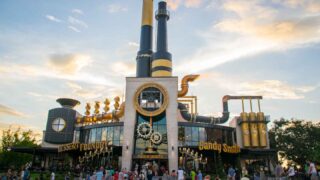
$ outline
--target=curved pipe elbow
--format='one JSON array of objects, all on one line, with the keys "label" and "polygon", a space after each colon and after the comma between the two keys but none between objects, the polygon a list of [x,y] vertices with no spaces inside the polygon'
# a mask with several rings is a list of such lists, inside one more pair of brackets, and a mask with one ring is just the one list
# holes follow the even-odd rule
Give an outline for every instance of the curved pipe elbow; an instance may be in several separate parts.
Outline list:
[{"label": "curved pipe elbow", "polygon": [[184,97],[188,92],[189,86],[189,82],[193,82],[195,80],[200,76],[198,75],[187,75],[182,79],[181,84],[181,89],[182,90],[178,91],[178,97]]}]

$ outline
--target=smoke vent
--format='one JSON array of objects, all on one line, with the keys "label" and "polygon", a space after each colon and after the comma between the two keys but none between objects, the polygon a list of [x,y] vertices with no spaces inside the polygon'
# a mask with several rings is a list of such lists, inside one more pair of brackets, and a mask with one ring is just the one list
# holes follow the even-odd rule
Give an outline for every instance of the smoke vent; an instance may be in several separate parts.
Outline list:
[{"label": "smoke vent", "polygon": [[80,105],[80,102],[78,100],[67,98],[60,98],[56,100],[62,107],[69,108],[73,109],[75,106]]}]

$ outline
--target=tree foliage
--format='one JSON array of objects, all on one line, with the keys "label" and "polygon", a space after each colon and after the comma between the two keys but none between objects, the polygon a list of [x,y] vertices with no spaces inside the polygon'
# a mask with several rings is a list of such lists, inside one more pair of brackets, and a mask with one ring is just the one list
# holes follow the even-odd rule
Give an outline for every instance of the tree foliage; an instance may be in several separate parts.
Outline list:
[{"label": "tree foliage", "polygon": [[270,146],[278,151],[280,157],[288,160],[303,167],[303,164],[308,160],[320,162],[320,123],[313,123],[309,121],[297,120],[289,120],[282,119],[274,121],[273,128],[270,129],[269,134],[270,142]]},{"label": "tree foliage", "polygon": [[20,153],[14,152],[10,150],[12,147],[28,147],[32,148],[37,146],[37,142],[35,138],[35,135],[32,130],[24,131],[19,128],[16,130],[11,130],[10,128],[7,130],[3,130],[2,135],[0,153],[0,168],[6,168],[11,167],[20,168],[20,167],[28,162],[32,161],[32,155],[30,154]]}]

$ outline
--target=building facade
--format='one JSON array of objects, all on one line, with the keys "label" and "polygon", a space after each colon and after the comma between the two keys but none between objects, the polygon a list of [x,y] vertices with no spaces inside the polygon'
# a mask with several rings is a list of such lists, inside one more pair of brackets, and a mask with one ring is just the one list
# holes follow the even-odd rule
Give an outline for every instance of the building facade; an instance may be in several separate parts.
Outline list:
[{"label": "building facade", "polygon": [[[271,170],[275,160],[275,153],[269,146],[267,127],[268,118],[260,110],[260,104],[261,96],[223,96],[222,101],[223,114],[219,117],[199,116],[197,110],[197,96],[188,96],[189,83],[196,80],[199,75],[188,75],[183,78],[179,87],[178,77],[172,76],[172,56],[167,47],[167,21],[171,18],[165,1],[159,2],[155,17],[157,25],[156,44],[155,51],[153,47],[153,0],[143,0],[140,45],[136,60],[137,64],[137,72],[135,77],[126,77],[125,100],[115,96],[114,100],[105,99],[100,102],[87,103],[85,113],[81,114],[73,108],[81,102],[66,98],[56,100],[62,107],[49,110],[46,128],[41,146],[36,151],[39,156],[34,164],[47,168],[81,165],[96,167],[101,166],[111,166],[115,168],[132,170],[147,164],[156,164],[169,170],[176,170],[180,167],[187,169],[200,169],[210,172],[215,172],[218,166],[226,166],[230,164],[234,166],[254,166],[267,168]],[[229,120],[228,100],[250,101],[255,100],[259,102],[259,112],[242,113],[236,118]]]}]

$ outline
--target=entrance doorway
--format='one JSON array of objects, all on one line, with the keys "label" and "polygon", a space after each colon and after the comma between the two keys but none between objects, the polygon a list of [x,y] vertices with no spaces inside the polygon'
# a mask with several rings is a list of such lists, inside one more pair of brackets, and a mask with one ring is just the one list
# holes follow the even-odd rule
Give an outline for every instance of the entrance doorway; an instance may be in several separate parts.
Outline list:
[{"label": "entrance doorway", "polygon": [[137,171],[139,173],[143,171],[151,170],[153,174],[153,175],[158,176],[162,176],[168,169],[168,159],[133,159],[132,168],[133,171]]}]

